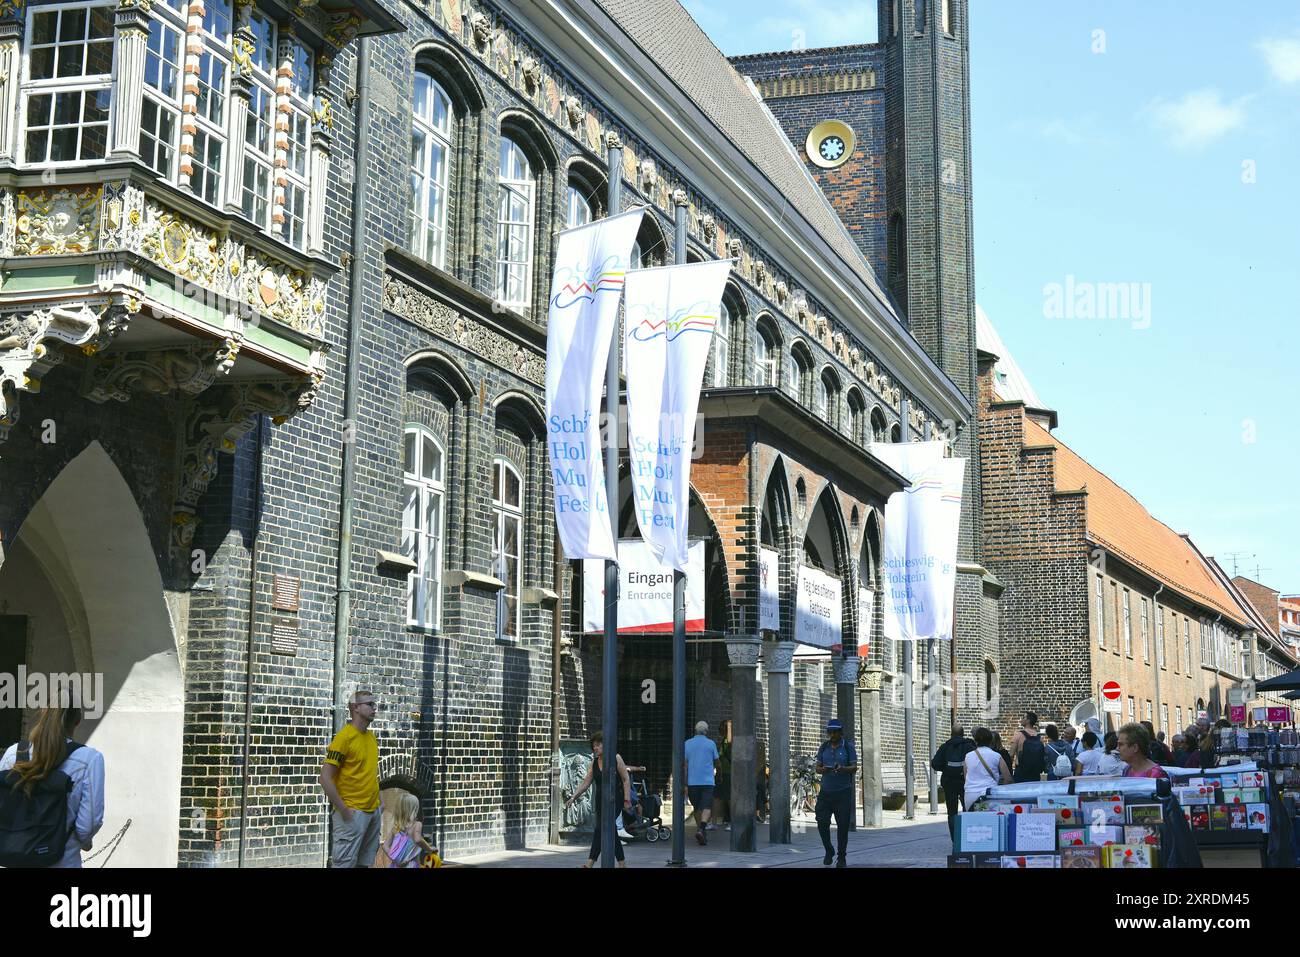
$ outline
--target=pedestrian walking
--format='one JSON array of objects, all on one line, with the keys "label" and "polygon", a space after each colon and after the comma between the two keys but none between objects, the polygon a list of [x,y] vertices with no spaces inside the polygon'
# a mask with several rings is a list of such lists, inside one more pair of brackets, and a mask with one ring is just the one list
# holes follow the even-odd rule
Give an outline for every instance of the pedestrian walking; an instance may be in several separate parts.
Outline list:
[{"label": "pedestrian walking", "polygon": [[[593,839],[588,860],[582,867],[591,869],[602,854],[603,777],[606,768],[603,759],[603,732],[596,732],[590,739],[593,755],[593,760],[582,782],[566,802],[566,808],[572,805],[590,787],[595,786],[593,806],[595,810]],[[621,756],[616,754],[616,790],[623,796],[622,807],[626,811],[632,807],[630,781],[627,768]],[[617,867],[626,867],[622,842],[616,837],[614,843],[614,851]]]},{"label": "pedestrian walking", "polygon": [[1067,724],[1061,731],[1061,742],[1068,747],[1071,760],[1077,757],[1080,743],[1076,738],[1077,730],[1072,724]]},{"label": "pedestrian walking", "polygon": [[[994,735],[988,728],[978,727],[973,732],[974,748],[966,754],[963,760],[964,772],[964,805],[967,809],[993,786],[1010,782],[1012,777],[1009,765],[993,746]],[[950,817],[950,829],[956,819]]]},{"label": "pedestrian walking", "polygon": [[[839,719],[831,718],[826,727],[828,739],[820,747],[816,756],[816,770],[821,776],[821,785],[815,808],[815,817],[825,852],[824,865],[830,865],[834,859],[837,867],[845,867],[849,825],[854,805],[854,783],[857,766],[857,756],[853,745],[843,739],[843,725]],[[834,855],[830,839],[830,821],[833,815],[836,823],[838,858]]]},{"label": "pedestrian walking", "polygon": [[965,737],[963,727],[953,726],[951,738],[939,747],[932,759],[931,765],[934,770],[940,773],[940,786],[944,792],[949,830],[955,846],[955,835],[957,815],[959,811],[959,802],[963,800],[964,759],[976,746],[975,742]]},{"label": "pedestrian walking", "polygon": [[51,707],[42,709],[28,741],[12,744],[0,759],[0,849],[5,867],[39,867],[82,868],[81,852],[93,849],[93,838],[103,825],[105,767],[102,752],[73,740],[73,735],[83,716],[79,707]]},{"label": "pedestrian walking", "polygon": [[1074,763],[1073,755],[1069,747],[1061,738],[1056,725],[1050,723],[1044,728],[1047,740],[1044,744],[1045,753],[1044,758],[1049,780],[1057,780],[1070,777],[1073,773]]},{"label": "pedestrian walking", "polygon": [[1001,737],[999,733],[991,731],[991,737],[992,741],[990,746],[1001,758],[1006,764],[1009,770],[1012,766],[1013,762],[1010,754],[1003,745]]},{"label": "pedestrian walking", "polygon": [[1075,775],[1094,775],[1099,773],[1099,767],[1105,753],[1098,748],[1096,735],[1090,730],[1084,732],[1081,742],[1081,746],[1074,762]]},{"label": "pedestrian walking", "polygon": [[1174,763],[1172,754],[1162,740],[1156,737],[1152,723],[1146,720],[1140,722],[1146,730],[1150,742],[1148,756],[1152,761],[1160,765],[1170,765]]},{"label": "pedestrian walking", "polygon": [[414,794],[405,791],[401,796],[394,811],[393,820],[382,849],[382,863],[384,867],[417,869],[421,867],[422,852],[436,855],[436,849],[423,837],[420,816],[420,799]]},{"label": "pedestrian walking", "polygon": [[713,803],[716,777],[721,762],[717,745],[708,736],[708,723],[701,720],[695,726],[695,735],[685,742],[682,778],[685,783],[683,791],[689,798],[696,827],[696,841],[702,846],[707,844],[706,831]]},{"label": "pedestrian walking", "polygon": [[1028,711],[1023,719],[1021,727],[1012,738],[1010,752],[1014,761],[1013,778],[1015,782],[1036,781],[1040,780],[1040,775],[1046,770],[1044,751],[1038,727],[1038,716],[1034,711]]},{"label": "pedestrian walking", "polygon": [[382,805],[379,786],[377,740],[369,728],[377,713],[378,705],[374,694],[369,691],[355,691],[348,700],[350,719],[335,735],[329,744],[318,782],[332,807],[333,836],[331,866],[335,868],[367,868],[372,866],[379,848],[382,828]]}]

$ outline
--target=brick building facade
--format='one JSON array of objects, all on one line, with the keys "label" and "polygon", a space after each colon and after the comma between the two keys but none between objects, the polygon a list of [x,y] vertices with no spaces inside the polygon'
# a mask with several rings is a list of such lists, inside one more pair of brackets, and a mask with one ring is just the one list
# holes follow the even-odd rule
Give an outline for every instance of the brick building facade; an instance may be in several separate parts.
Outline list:
[{"label": "brick building facade", "polygon": [[[839,210],[807,178],[759,101],[675,1],[602,0],[504,7],[481,1],[285,5],[275,1],[91,5],[33,1],[0,14],[0,62],[40,62],[65,17],[86,74],[58,85],[36,67],[4,73],[0,127],[0,391],[5,443],[0,463],[0,625],[19,662],[33,669],[105,672],[110,706],[87,730],[110,764],[107,829],[134,818],[116,862],[192,866],[323,864],[327,857],[327,809],[316,780],[324,746],[352,688],[378,693],[382,780],[422,797],[428,831],[448,854],[525,846],[581,822],[555,809],[570,747],[593,730],[601,704],[599,644],[580,633],[581,574],[556,558],[544,416],[545,307],[553,233],[576,217],[605,215],[608,148],[620,144],[623,206],[645,205],[640,262],[665,262],[677,208],[687,210],[690,258],[735,257],[725,301],[731,324],[706,373],[704,455],[693,467],[692,533],[706,539],[706,636],[691,645],[687,714],[716,722],[733,714],[732,686],[757,638],[757,548],[767,542],[780,554],[781,640],[791,643],[797,568],[808,561],[845,583],[843,639],[897,674],[897,662],[859,606],[862,590],[878,589],[882,505],[901,480],[865,450],[870,440],[950,437],[975,462],[970,347],[961,355],[970,305],[969,162],[906,231],[909,271],[881,257],[880,196]],[[892,163],[899,183],[880,194],[895,212],[969,144],[963,2],[958,47],[943,53],[942,147],[895,162],[890,136],[934,118],[921,91],[895,117],[871,104],[862,146],[877,173]],[[619,694],[624,750],[662,789],[670,772],[668,643],[648,636],[624,642]],[[980,527],[968,509],[962,535],[958,668],[997,666],[995,587],[978,563]],[[811,752],[857,660],[796,662],[791,699],[792,755]],[[15,124],[49,96],[93,96],[114,105],[103,132],[93,109],[69,136]],[[918,67],[908,37],[890,36],[862,56]],[[887,760],[902,761],[898,710],[885,733]],[[907,299],[877,282],[876,269],[907,283]],[[757,734],[772,721],[760,675]],[[638,695],[646,676],[659,681],[653,701]]]}]

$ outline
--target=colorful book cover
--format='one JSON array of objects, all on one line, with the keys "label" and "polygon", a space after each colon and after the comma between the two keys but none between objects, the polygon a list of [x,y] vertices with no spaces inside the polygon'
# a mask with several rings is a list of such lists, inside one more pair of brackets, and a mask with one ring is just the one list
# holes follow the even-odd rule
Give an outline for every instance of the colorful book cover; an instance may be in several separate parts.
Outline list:
[{"label": "colorful book cover", "polygon": [[1230,805],[1243,803],[1242,792],[1240,788],[1223,788],[1223,803]]},{"label": "colorful book cover", "polygon": [[1120,844],[1123,840],[1123,833],[1122,826],[1116,825],[1108,825],[1104,826],[1092,826],[1085,828],[1085,844],[1093,846],[1103,846],[1111,844]]},{"label": "colorful book cover", "polygon": [[1080,808],[1082,823],[1086,826],[1118,825],[1124,823],[1124,807],[1122,801],[1082,801]]},{"label": "colorful book cover", "polygon": [[1199,785],[1182,787],[1173,790],[1181,806],[1186,806],[1198,804],[1213,804],[1213,788],[1203,784]]},{"label": "colorful book cover", "polygon": [[1192,776],[1187,779],[1187,785],[1195,787],[1202,786],[1206,786],[1208,782],[1207,778],[1203,776]]},{"label": "colorful book cover", "polygon": [[1263,788],[1265,785],[1265,772],[1260,771],[1240,772],[1240,787],[1245,788]]},{"label": "colorful book cover", "polygon": [[1197,807],[1189,810],[1188,815],[1190,826],[1195,830],[1210,830],[1210,816],[1208,807]]},{"label": "colorful book cover", "polygon": [[1268,805],[1261,803],[1247,805],[1247,817],[1248,829],[1261,830],[1267,833],[1269,820],[1268,815]]},{"label": "colorful book cover", "polygon": [[1068,847],[1061,850],[1060,857],[1060,868],[1097,869],[1102,868],[1102,859],[1103,849],[1099,847]]},{"label": "colorful book cover", "polygon": [[1220,830],[1228,830],[1229,825],[1228,814],[1228,807],[1225,805],[1212,805],[1210,808],[1210,829],[1215,831]]},{"label": "colorful book cover", "polygon": [[1225,789],[1232,788],[1236,788],[1240,786],[1240,779],[1238,773],[1226,773],[1217,776],[1217,782],[1220,787]]},{"label": "colorful book cover", "polygon": [[1228,806],[1229,830],[1248,830],[1247,822],[1248,806],[1237,804]]},{"label": "colorful book cover", "polygon": [[1004,837],[1006,816],[993,812],[966,812],[958,815],[957,828],[958,845],[957,850],[961,852],[992,851],[1001,851],[1005,849]]},{"label": "colorful book cover", "polygon": [[1154,848],[1147,845],[1132,845],[1116,844],[1105,848],[1106,856],[1106,866],[1110,868],[1124,868],[1149,869],[1155,866]]},{"label": "colorful book cover", "polygon": [[1054,813],[1048,811],[1044,813],[1030,813],[1011,815],[1008,820],[1006,850],[1022,854],[1026,852],[1050,852],[1056,850],[1056,818]]},{"label": "colorful book cover", "polygon": [[1124,828],[1124,844],[1146,844],[1158,846],[1160,842],[1160,829],[1158,825],[1150,824],[1126,824]]},{"label": "colorful book cover", "polygon": [[1162,806],[1157,803],[1138,803],[1127,805],[1126,810],[1126,822],[1132,824],[1159,824],[1163,822],[1163,813]]},{"label": "colorful book cover", "polygon": [[1248,804],[1264,802],[1264,790],[1260,787],[1244,787],[1239,789],[1241,796],[1241,803]]},{"label": "colorful book cover", "polygon": [[1076,828],[1060,828],[1057,834],[1058,848],[1063,848],[1081,846],[1085,844],[1085,832],[1083,828],[1074,827]]},{"label": "colorful book cover", "polygon": [[1079,804],[1080,800],[1077,795],[1043,795],[1038,798],[1039,808],[1054,811],[1057,823],[1064,825],[1074,825],[1080,821]]},{"label": "colorful book cover", "polygon": [[1056,854],[1038,853],[1028,854],[1002,854],[1002,868],[1028,869],[1059,868],[1059,859]]},{"label": "colorful book cover", "polygon": [[976,869],[987,868],[1001,869],[1001,852],[978,852],[974,854],[975,862]]}]

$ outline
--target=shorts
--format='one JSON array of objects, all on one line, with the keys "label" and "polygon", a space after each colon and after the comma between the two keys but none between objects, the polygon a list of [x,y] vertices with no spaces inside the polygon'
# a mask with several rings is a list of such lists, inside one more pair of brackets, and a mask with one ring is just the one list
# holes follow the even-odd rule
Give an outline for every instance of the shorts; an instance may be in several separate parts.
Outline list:
[{"label": "shorts", "polygon": [[371,867],[378,852],[381,837],[382,808],[369,812],[352,809],[352,821],[347,823],[337,811],[332,811],[333,837],[331,867],[338,868]]},{"label": "shorts", "polygon": [[715,787],[711,785],[689,785],[687,790],[690,803],[694,809],[701,811],[711,810]]}]

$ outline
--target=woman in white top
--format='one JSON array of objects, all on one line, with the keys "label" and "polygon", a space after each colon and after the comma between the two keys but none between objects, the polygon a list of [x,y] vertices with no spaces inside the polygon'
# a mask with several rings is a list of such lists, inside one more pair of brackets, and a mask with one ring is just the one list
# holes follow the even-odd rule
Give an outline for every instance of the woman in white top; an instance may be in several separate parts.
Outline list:
[{"label": "woman in white top", "polygon": [[1116,732],[1108,732],[1105,738],[1105,751],[1098,764],[1097,775],[1115,776],[1124,775],[1128,765],[1118,756],[1118,737]]},{"label": "woman in white top", "polygon": [[1011,773],[1004,760],[991,748],[992,734],[987,728],[979,727],[972,732],[976,748],[965,756],[964,761],[965,780],[964,787],[964,807],[968,808],[992,786],[1011,781]]},{"label": "woman in white top", "polygon": [[34,785],[56,770],[61,770],[70,778],[72,786],[69,792],[67,820],[69,834],[62,859],[53,867],[78,868],[82,867],[81,852],[92,849],[94,835],[102,828],[104,813],[104,761],[102,753],[88,746],[81,745],[71,754],[67,753],[68,746],[73,744],[72,735],[82,718],[81,708],[43,708],[31,734],[27,760],[17,761],[18,744],[11,745],[0,760],[0,775],[14,771],[21,780],[20,789],[29,784]]},{"label": "woman in white top", "polygon": [[1075,775],[1094,775],[1100,773],[1099,768],[1105,753],[1097,746],[1097,736],[1090,730],[1085,732],[1082,738],[1083,745],[1075,759]]}]

